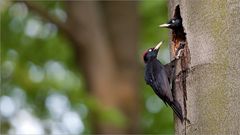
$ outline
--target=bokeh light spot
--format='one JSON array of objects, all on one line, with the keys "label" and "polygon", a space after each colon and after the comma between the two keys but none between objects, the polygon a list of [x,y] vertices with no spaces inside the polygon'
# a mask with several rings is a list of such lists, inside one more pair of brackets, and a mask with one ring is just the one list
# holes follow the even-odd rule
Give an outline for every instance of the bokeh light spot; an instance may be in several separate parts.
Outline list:
[{"label": "bokeh light spot", "polygon": [[40,34],[39,33],[42,28],[41,24],[38,20],[34,19],[29,19],[27,22],[27,24],[25,28],[25,34],[30,37],[34,37],[38,35],[36,34]]},{"label": "bokeh light spot", "polygon": [[164,104],[163,103],[159,98],[160,97],[155,96],[157,95],[153,95],[149,97],[146,102],[146,108],[147,108],[149,112],[154,113],[158,113],[162,108]]},{"label": "bokeh light spot", "polygon": [[52,116],[52,117],[57,119],[61,117],[65,111],[69,110],[69,102],[66,96],[56,93],[52,93],[54,94],[49,95],[46,100],[45,104],[47,108]]},{"label": "bokeh light spot", "polygon": [[63,119],[62,119],[64,127],[66,127],[68,130],[70,134],[78,134],[83,132],[84,128],[84,126],[79,116],[76,112],[68,111],[70,112],[66,112],[63,116]]},{"label": "bokeh light spot", "polygon": [[2,96],[0,99],[0,112],[2,116],[7,117],[7,118],[12,116],[15,112],[16,108],[15,102],[13,101],[11,97],[7,96]]},{"label": "bokeh light spot", "polygon": [[34,64],[30,64],[29,72],[27,73],[29,73],[29,77],[33,82],[37,83],[41,82],[44,78],[44,71],[41,67],[37,66]]}]

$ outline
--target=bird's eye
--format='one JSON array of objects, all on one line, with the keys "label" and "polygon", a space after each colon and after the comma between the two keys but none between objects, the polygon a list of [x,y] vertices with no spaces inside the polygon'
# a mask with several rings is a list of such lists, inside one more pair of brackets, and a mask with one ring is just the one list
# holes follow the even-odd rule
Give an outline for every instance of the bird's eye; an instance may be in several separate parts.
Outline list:
[{"label": "bird's eye", "polygon": [[153,51],[151,50],[153,49],[149,49],[149,52]]},{"label": "bird's eye", "polygon": [[175,20],[172,20],[172,23],[175,23]]}]

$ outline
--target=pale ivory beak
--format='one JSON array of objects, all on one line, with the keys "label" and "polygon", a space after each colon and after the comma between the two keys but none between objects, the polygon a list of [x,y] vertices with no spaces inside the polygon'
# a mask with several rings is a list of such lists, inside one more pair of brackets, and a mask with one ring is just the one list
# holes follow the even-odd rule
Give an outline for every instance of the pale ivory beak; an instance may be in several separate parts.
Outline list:
[{"label": "pale ivory beak", "polygon": [[164,28],[166,28],[170,26],[170,24],[161,24],[163,25],[159,25],[159,27]]},{"label": "pale ivory beak", "polygon": [[154,50],[158,50],[162,44],[164,42],[162,41],[159,43],[158,43],[154,49]]}]

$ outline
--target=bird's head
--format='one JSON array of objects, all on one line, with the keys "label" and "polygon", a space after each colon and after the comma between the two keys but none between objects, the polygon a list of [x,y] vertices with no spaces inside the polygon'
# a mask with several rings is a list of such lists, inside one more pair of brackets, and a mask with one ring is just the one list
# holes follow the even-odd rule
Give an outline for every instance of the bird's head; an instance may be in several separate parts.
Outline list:
[{"label": "bird's head", "polygon": [[143,58],[144,62],[146,63],[152,60],[157,58],[157,55],[160,47],[163,42],[161,40],[161,42],[154,47],[155,48],[150,48],[144,53]]},{"label": "bird's head", "polygon": [[165,24],[159,25],[159,27],[164,28],[169,28],[173,30],[181,29],[182,25],[182,19],[180,18],[173,18],[172,20],[171,18],[169,22]]}]

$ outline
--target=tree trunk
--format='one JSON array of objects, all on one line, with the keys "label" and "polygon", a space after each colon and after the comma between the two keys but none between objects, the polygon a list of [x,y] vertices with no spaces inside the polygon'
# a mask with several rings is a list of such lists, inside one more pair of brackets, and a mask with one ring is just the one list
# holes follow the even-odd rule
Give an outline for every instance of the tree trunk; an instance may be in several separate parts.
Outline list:
[{"label": "tree trunk", "polygon": [[77,58],[79,61],[79,65],[86,77],[87,87],[103,108],[117,108],[126,116],[127,122],[121,127],[108,122],[104,119],[100,119],[99,116],[94,116],[93,122],[95,126],[95,133],[130,133],[137,132],[138,118],[138,96],[137,92],[138,86],[138,77],[137,51],[137,39],[138,27],[136,2],[110,2],[82,1],[76,2],[72,1],[67,3],[67,12],[69,17],[68,21],[68,25],[73,33],[77,36],[78,41],[73,43],[76,45]]},{"label": "tree trunk", "polygon": [[[182,124],[177,120],[175,126],[176,134],[240,134],[240,75],[240,30],[240,1],[236,0],[229,1],[225,0],[220,1],[214,0],[182,0],[180,1],[171,1],[169,2],[171,17],[176,5],[180,4],[181,14],[183,21],[183,26],[184,26],[191,55],[191,62],[189,71],[186,80],[186,85],[187,97],[185,109],[185,113],[191,124],[186,123]],[[179,93],[182,93],[181,90],[175,90]],[[178,98],[182,96],[181,94],[177,94]]]}]

